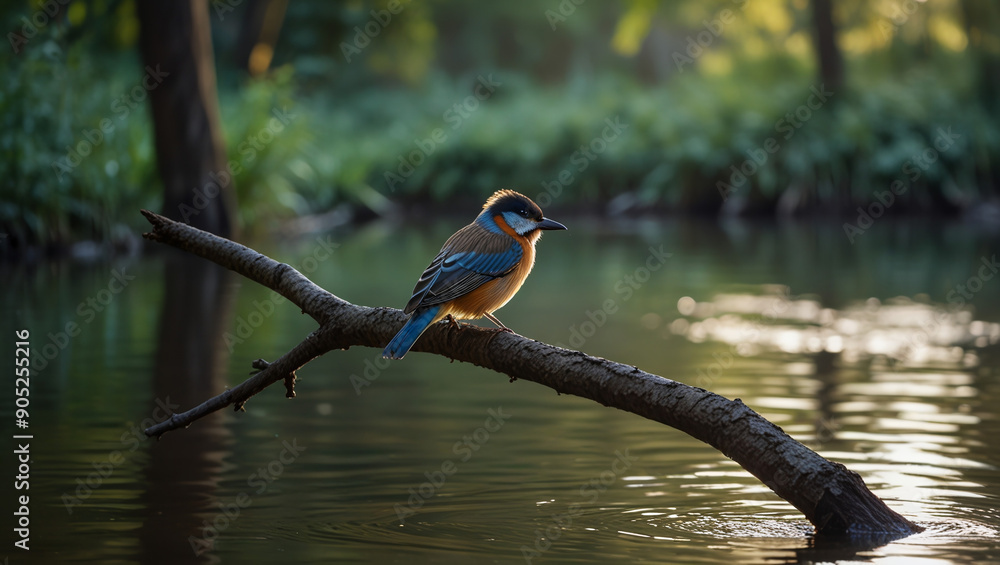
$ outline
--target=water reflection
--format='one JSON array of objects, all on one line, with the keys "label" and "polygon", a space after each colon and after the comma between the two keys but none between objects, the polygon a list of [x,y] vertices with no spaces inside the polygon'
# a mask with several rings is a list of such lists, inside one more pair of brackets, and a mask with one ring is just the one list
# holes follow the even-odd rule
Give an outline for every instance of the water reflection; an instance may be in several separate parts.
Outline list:
[{"label": "water reflection", "polygon": [[[971,310],[931,303],[925,298],[864,299],[841,309],[826,308],[816,299],[791,297],[788,287],[766,285],[744,292],[720,294],[702,302],[686,296],[677,301],[678,317],[668,324],[665,335],[681,336],[694,343],[727,345],[727,351],[710,353],[714,362],[697,371],[699,386],[711,386],[727,395],[739,397],[797,438],[865,476],[869,485],[894,508],[929,528],[924,534],[877,549],[883,543],[873,544],[865,560],[879,562],[905,556],[909,560],[939,562],[923,547],[940,542],[952,532],[959,536],[998,538],[1000,530],[989,522],[996,496],[983,496],[984,483],[970,479],[980,473],[996,474],[996,465],[984,462],[983,451],[997,448],[995,438],[977,435],[982,419],[974,410],[982,393],[980,375],[990,375],[993,369],[981,360],[993,357],[1000,337],[1000,324],[974,319]],[[751,522],[765,538],[782,530],[751,519],[766,514],[767,504],[760,499],[774,496],[764,490],[722,482],[729,473],[714,469],[686,475],[690,487],[700,489],[728,489],[734,498],[745,497],[737,506],[745,507]],[[806,560],[858,559],[858,548],[827,539],[817,541],[809,550],[796,549],[797,557]],[[761,360],[769,360],[772,371],[787,377],[760,374],[759,386],[726,375],[754,373]],[[729,511],[718,507],[709,519],[727,522],[709,529],[718,533],[735,524]],[[803,424],[797,414],[817,412],[812,425]],[[709,518],[687,518],[697,524]]]},{"label": "water reflection", "polygon": [[765,286],[760,288],[761,294],[718,294],[712,300],[699,302],[688,296],[678,299],[677,310],[683,316],[670,323],[669,331],[695,342],[710,340],[731,344],[738,355],[749,356],[770,352],[816,355],[833,354],[849,365],[870,361],[874,367],[903,365],[910,368],[954,367],[969,368],[980,364],[976,350],[997,344],[1000,339],[1000,324],[974,320],[971,310],[919,302],[907,297],[897,297],[883,303],[875,297],[840,310],[825,308],[816,300],[790,297],[788,287]]},{"label": "water reflection", "polygon": [[[857,471],[893,507],[928,528],[920,535],[864,550],[813,537],[803,516],[725,456],[677,431],[591,402],[429,355],[416,354],[385,369],[359,394],[349,376],[363,374],[379,351],[359,348],[328,354],[301,370],[297,398],[288,401],[278,387],[255,397],[244,414],[227,412],[131,450],[119,437],[152,413],[158,397],[188,407],[244,379],[250,359],[280,355],[316,326],[288,303],[281,305],[233,351],[219,341],[270,296],[267,290],[224,274],[199,271],[200,260],[178,266],[159,253],[131,263],[1,272],[4,333],[24,325],[41,341],[75,319],[77,305],[106,285],[111,268],[126,268],[138,278],[33,381],[33,429],[39,437],[37,494],[37,532],[40,556],[116,563],[208,561],[525,563],[520,547],[552,542],[535,563],[664,561],[690,563],[793,563],[845,559],[874,562],[999,562],[1000,378],[995,325],[1000,285],[983,288],[976,298],[977,315],[917,296],[922,289],[949,288],[982,253],[975,235],[956,227],[945,237],[932,230],[907,230],[913,239],[886,264],[883,253],[894,241],[874,241],[871,248],[849,247],[841,231],[802,226],[746,226],[738,234],[707,225],[654,222],[629,235],[574,230],[574,237],[542,241],[544,260],[502,317],[525,335],[547,342],[565,341],[569,327],[615,292],[613,284],[646,258],[649,246],[662,244],[675,255],[586,343],[585,350],[741,399],[806,444]],[[402,229],[376,225],[333,238],[343,244],[309,276],[356,304],[395,304],[413,288],[408,272],[418,273],[456,225]],[[482,425],[488,410],[501,406],[512,418],[403,524],[394,510],[445,460],[456,458],[452,445]],[[58,502],[115,450],[126,451],[126,459],[71,515]],[[245,491],[253,500],[219,535],[213,551],[197,559],[189,542]],[[259,494],[247,479],[277,458],[284,441],[296,440],[307,449]],[[581,493],[624,449],[638,459],[594,498]],[[289,264],[299,264],[316,249],[313,238],[298,246],[269,241],[253,245]],[[577,504],[571,523],[555,524]],[[910,293],[912,299],[864,299]],[[788,287],[756,284],[776,279]]]},{"label": "water reflection", "polygon": [[[221,392],[224,387],[229,350],[219,337],[228,325],[235,296],[232,272],[197,257],[165,249],[164,296],[160,312],[158,343],[152,377],[152,391],[157,403],[176,406],[176,411],[186,410]],[[144,562],[194,562],[197,556],[210,552],[218,533],[214,520],[220,512],[217,494],[224,459],[233,435],[222,425],[224,414],[216,413],[200,420],[182,433],[170,435],[154,444],[144,470],[145,484],[143,501],[149,512],[138,533]]]}]

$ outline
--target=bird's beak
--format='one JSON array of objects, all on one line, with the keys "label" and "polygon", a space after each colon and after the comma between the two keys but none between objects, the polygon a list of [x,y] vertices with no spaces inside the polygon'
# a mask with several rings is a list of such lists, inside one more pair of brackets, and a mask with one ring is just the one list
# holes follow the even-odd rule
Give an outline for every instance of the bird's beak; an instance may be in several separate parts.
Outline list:
[{"label": "bird's beak", "polygon": [[537,223],[537,228],[543,230],[564,230],[568,229],[566,226],[556,221],[542,217],[544,218],[541,221]]}]

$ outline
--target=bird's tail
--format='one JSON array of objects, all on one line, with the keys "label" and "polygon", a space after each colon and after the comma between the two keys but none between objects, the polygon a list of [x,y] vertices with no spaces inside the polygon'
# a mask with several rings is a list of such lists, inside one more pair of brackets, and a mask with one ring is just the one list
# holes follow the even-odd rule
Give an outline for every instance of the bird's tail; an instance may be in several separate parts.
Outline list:
[{"label": "bird's tail", "polygon": [[424,309],[420,309],[414,312],[396,335],[385,348],[382,357],[388,359],[402,359],[422,333],[434,322],[442,306],[438,305]]}]

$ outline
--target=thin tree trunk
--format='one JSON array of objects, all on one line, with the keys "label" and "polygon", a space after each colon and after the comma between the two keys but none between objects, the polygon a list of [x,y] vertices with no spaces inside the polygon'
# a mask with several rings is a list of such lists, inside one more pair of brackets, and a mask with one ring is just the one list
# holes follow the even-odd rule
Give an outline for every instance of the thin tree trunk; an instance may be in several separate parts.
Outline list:
[{"label": "thin tree trunk", "polygon": [[250,0],[246,3],[235,50],[236,63],[252,76],[257,76],[267,71],[271,63],[287,7],[287,0]]},{"label": "thin tree trunk", "polygon": [[[974,82],[978,98],[983,107],[994,116],[1000,113],[1000,57],[995,46],[1000,39],[1000,8],[994,0],[961,0],[961,5],[965,30],[969,41],[966,51],[976,69],[974,76]],[[1000,188],[1000,168],[985,155],[976,160],[980,182],[991,194],[996,194]]]},{"label": "thin tree trunk", "polygon": [[992,0],[961,0],[961,4],[964,25],[969,41],[967,52],[977,68],[975,79],[979,98],[988,109],[994,111],[1000,110],[1000,56],[997,55],[995,47],[988,47],[990,43],[996,44],[1000,39],[1000,7]]},{"label": "thin tree trunk", "polygon": [[[816,454],[740,402],[646,372],[634,367],[541,343],[512,333],[462,326],[455,328],[445,323],[431,326],[411,350],[433,353],[500,372],[512,378],[528,380],[553,388],[559,393],[576,395],[654,420],[678,429],[721,450],[802,512],[820,533],[865,536],[877,534],[902,537],[921,529],[886,506],[883,501],[869,491],[859,475]],[[283,295],[321,326],[275,362],[254,361],[260,372],[238,385],[192,409],[146,430],[146,435],[158,437],[232,404],[238,411],[253,396],[275,382],[284,381],[288,397],[294,396],[295,371],[312,359],[331,350],[360,346],[383,348],[407,318],[399,309],[355,306],[318,287],[294,269],[243,246],[143,210],[154,229],[143,237],[181,248],[226,267]]]},{"label": "thin tree trunk", "polygon": [[820,72],[820,79],[827,89],[837,92],[841,90],[844,78],[844,66],[843,57],[836,41],[836,27],[834,21],[831,0],[812,0],[812,7],[816,47]]},{"label": "thin tree trunk", "polygon": [[232,174],[228,171],[225,148],[221,132],[207,2],[203,0],[141,0],[135,4],[141,27],[140,44],[146,75],[144,85],[149,92],[153,120],[158,167],[164,186],[164,214],[210,232],[230,237],[234,233],[233,214],[235,200]]}]

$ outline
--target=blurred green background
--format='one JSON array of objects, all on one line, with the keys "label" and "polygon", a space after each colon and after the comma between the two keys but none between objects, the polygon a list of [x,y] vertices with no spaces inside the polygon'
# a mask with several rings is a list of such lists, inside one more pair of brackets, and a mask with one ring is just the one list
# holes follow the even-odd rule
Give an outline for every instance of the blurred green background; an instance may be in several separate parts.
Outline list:
[{"label": "blurred green background", "polygon": [[[268,232],[301,218],[361,219],[421,209],[412,205],[452,201],[477,203],[500,186],[518,189],[544,205],[610,214],[831,214],[855,224],[859,213],[899,179],[907,190],[894,198],[892,215],[928,212],[954,214],[987,209],[997,193],[1000,146],[1000,8],[988,0],[866,1],[756,0],[473,3],[445,0],[423,2],[219,0],[202,4],[209,15],[225,158],[240,165],[234,179],[239,226]],[[4,49],[0,101],[0,229],[14,246],[50,246],[83,239],[105,242],[127,240],[144,227],[138,208],[163,209],[163,190],[147,97],[142,88],[145,65],[139,47],[141,27],[134,0],[46,2],[5,2],[1,17],[10,47]],[[269,123],[280,110],[288,118],[278,132]],[[954,142],[938,152],[941,132],[951,132]],[[37,16],[58,5],[56,16]],[[621,123],[612,139],[606,127]],[[104,119],[111,131],[97,133]]]},{"label": "blurred green background", "polygon": [[[463,2],[221,0],[13,0],[0,7],[7,45],[0,52],[0,312],[0,336],[29,328],[34,352],[31,432],[36,435],[32,511],[37,562],[73,559],[110,563],[255,562],[516,562],[558,513],[581,501],[579,488],[606,470],[615,451],[630,449],[641,461],[559,535],[544,562],[802,563],[833,560],[967,563],[998,562],[1000,467],[1000,285],[990,268],[996,264],[1000,138],[1000,6],[991,0],[783,0]],[[187,207],[220,203],[204,195],[209,180],[228,176],[234,237],[289,265],[354,304],[403,306],[425,264],[496,188],[518,188],[572,230],[545,236],[533,276],[499,317],[524,336],[574,347],[741,400],[811,447],[859,472],[876,493],[929,531],[877,549],[849,547],[837,554],[811,537],[801,514],[712,447],[650,421],[430,355],[414,354],[390,368],[368,347],[329,354],[300,370],[299,397],[290,402],[275,388],[252,400],[247,414],[221,411],[159,442],[125,443],[164,398],[185,410],[245,379],[250,358],[276,358],[316,327],[292,305],[266,302],[272,292],[195,257],[154,245],[155,253],[128,254],[147,225],[139,208],[179,215],[172,193]],[[516,415],[404,528],[393,509],[498,405]],[[224,529],[205,560],[190,544],[281,450],[296,437],[308,450]],[[153,52],[199,35],[176,33],[183,9],[203,19],[201,56],[180,62]],[[63,499],[123,445],[127,459],[79,505],[65,509]],[[646,263],[651,247],[672,253],[668,264],[626,299],[616,285]],[[572,336],[608,299],[621,306],[582,346]],[[267,319],[246,339],[232,340],[251,315]],[[861,237],[843,226],[867,226],[863,214],[885,218]],[[787,318],[768,318],[773,298],[787,303]],[[112,295],[117,272],[136,280]],[[50,254],[90,261],[31,261]],[[16,406],[0,392],[0,417]]]}]

